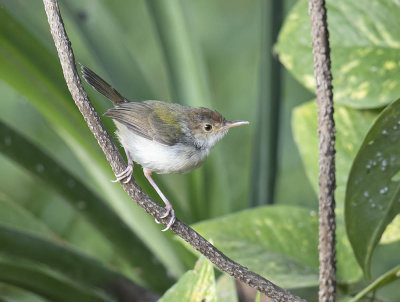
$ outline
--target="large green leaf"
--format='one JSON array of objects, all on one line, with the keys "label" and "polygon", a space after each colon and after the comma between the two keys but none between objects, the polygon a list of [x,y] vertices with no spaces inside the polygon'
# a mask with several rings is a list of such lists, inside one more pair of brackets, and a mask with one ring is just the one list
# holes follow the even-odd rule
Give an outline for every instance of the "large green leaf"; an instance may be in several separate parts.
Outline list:
[{"label": "large green leaf", "polygon": [[[78,50],[85,49],[91,53],[98,66],[102,68],[102,73],[107,75],[111,79],[111,83],[121,91],[134,92],[136,100],[152,99],[153,94],[140,67],[138,66],[137,57],[133,56],[129,46],[130,42],[125,40],[131,39],[124,36],[124,30],[121,25],[116,16],[113,15],[103,1],[90,2],[82,1],[69,1],[67,2],[61,2],[61,11],[68,21],[68,24],[75,26],[79,34],[78,38],[84,43],[84,47],[79,47]],[[104,36],[112,36],[115,41],[119,41],[122,43],[104,43]],[[129,68],[126,68],[126,62],[129,62]],[[86,65],[90,63],[83,63]]]},{"label": "large green leaf", "polygon": [[75,106],[66,89],[56,57],[51,53],[35,38],[30,34],[3,9],[0,9],[0,66],[0,77],[8,83],[23,95],[27,96],[29,101],[38,109],[49,122],[54,131],[65,141],[80,161],[94,181],[93,185],[118,214],[129,228],[133,229],[164,265],[175,275],[179,275],[182,271],[182,265],[169,241],[160,231],[160,227],[155,225],[153,219],[137,207],[133,203],[118,184],[113,184],[109,180],[113,177],[109,166]]},{"label": "large green leaf", "polygon": [[[46,238],[54,240],[59,240],[53,232],[43,223],[23,208],[18,205],[18,204],[4,198],[0,198],[0,224],[12,228],[28,231]],[[0,151],[1,153],[1,146]]]},{"label": "large green leaf", "polygon": [[250,202],[251,206],[257,206],[271,204],[276,202],[275,195],[277,178],[279,140],[283,132],[281,129],[282,125],[281,120],[281,107],[282,101],[281,97],[282,85],[281,75],[282,67],[278,60],[271,51],[265,51],[271,49],[273,45],[280,28],[280,23],[283,5],[282,1],[274,1],[262,0],[260,5],[261,13],[261,24],[260,49],[265,50],[260,53],[259,72],[257,118],[256,122],[257,126],[254,139],[253,153],[251,191]]},{"label": "large green leaf", "polygon": [[48,302],[50,301],[34,293],[13,285],[2,283],[0,285],[0,291],[2,294],[0,298],[0,302]]},{"label": "large green leaf", "polygon": [[[65,245],[65,243],[60,244],[56,244],[31,234],[19,231],[6,227],[0,225],[0,247],[1,255],[8,257],[14,257],[21,258],[25,261],[42,264],[82,287],[88,287],[100,290],[114,297],[118,300],[127,295],[130,296],[129,292],[141,291],[145,293],[142,289],[123,276],[107,268],[99,262]],[[13,269],[12,280],[8,279],[8,282],[15,284],[19,283],[23,288],[29,280],[25,280],[24,270],[29,271],[31,267],[21,262],[21,266],[17,267],[8,266],[10,270]],[[35,285],[42,288],[48,283],[49,287],[51,282],[57,282],[58,286],[70,287],[71,282],[66,282],[54,280],[47,280],[42,279],[45,284],[38,281]],[[8,276],[2,276],[2,279],[6,280]],[[41,275],[43,278],[47,277]]]},{"label": "large green leaf", "polygon": [[346,229],[357,259],[366,276],[370,276],[370,263],[372,254],[386,227],[400,211],[400,180],[394,176],[400,171],[400,159],[399,155],[400,141],[400,100],[397,100],[382,112],[366,136],[354,162],[350,174],[346,192],[345,213]]},{"label": "large green leaf", "polygon": [[[158,87],[149,88],[147,82],[146,76],[142,75],[142,70],[138,66],[131,45],[135,44],[134,37],[127,35],[125,29],[117,17],[113,15],[108,6],[102,1],[87,1],[71,0],[71,1],[59,3],[64,22],[74,49],[77,60],[89,66],[95,65],[101,68],[102,72],[112,78],[112,85],[118,83],[117,87],[132,91],[140,98],[151,98],[151,93],[153,89]],[[49,27],[45,13],[43,9],[43,3],[39,1],[29,3],[29,10],[24,10],[28,5],[22,0],[9,1],[5,0],[0,0],[0,5],[19,22],[32,34],[44,44],[48,50],[54,51],[54,43],[49,34]],[[122,43],[105,43],[104,36],[117,38]],[[137,16],[138,12],[130,12]],[[128,69],[126,62],[130,62]],[[104,102],[103,105],[108,105],[108,102]]]},{"label": "large green leaf", "polygon": [[216,283],[217,301],[220,302],[238,302],[238,296],[236,290],[235,283],[235,279],[227,274],[222,274],[218,279]]},{"label": "large green leaf", "polygon": [[[29,101],[47,118],[55,131],[62,137],[81,160],[87,160],[87,167],[93,166],[90,175],[98,174],[94,179],[100,181],[100,177],[104,175],[104,171],[105,162],[100,153],[83,120],[71,99],[62,78],[56,57],[14,20],[5,10],[0,10],[2,26],[0,33],[0,43],[1,47],[0,56],[1,65],[0,72],[0,77],[21,94],[28,97]],[[107,186],[104,179],[100,182]],[[35,45],[35,47],[28,46]]]},{"label": "large green leaf", "polygon": [[[314,286],[318,284],[318,217],[316,212],[297,207],[285,206],[269,206],[242,211],[234,214],[200,223],[193,226],[197,231],[215,244],[221,251],[234,260],[283,287],[292,288]],[[343,228],[338,223],[337,234],[337,257],[339,282],[346,283],[356,281],[360,276],[360,270],[355,260]]]},{"label": "large green leaf", "polygon": [[[38,177],[34,177],[25,169],[5,156],[0,155],[0,166],[2,167],[0,175],[0,198],[10,203],[8,214],[0,215],[3,222],[10,222],[10,217],[15,217],[13,227],[26,229],[33,219],[34,224],[44,225],[53,232],[86,253],[105,263],[111,263],[119,270],[132,277],[132,266],[127,263],[104,236],[83,216],[69,204],[54,190],[49,189]],[[79,163],[65,144],[51,129],[48,124],[33,107],[14,91],[5,82],[0,82],[0,88],[6,102],[0,102],[1,119],[5,120],[6,124],[13,125],[21,134],[47,153],[59,163],[68,163],[67,170],[79,175],[80,181],[90,179]],[[10,143],[10,137],[1,137],[0,140],[5,139]],[[20,216],[20,212],[27,214]],[[15,213],[10,213],[11,209]],[[4,212],[3,208],[0,212]]]},{"label": "large green leaf", "polygon": [[93,302],[106,302],[117,301],[107,296],[99,290],[94,289],[87,286],[83,286],[66,277],[43,266],[24,261],[17,257],[5,257],[0,254],[0,281],[6,283],[15,285],[24,288],[40,295],[52,301],[68,302],[70,301]]},{"label": "large green leaf", "polygon": [[188,21],[188,14],[180,1],[174,0],[167,2],[150,0],[146,2],[153,21],[159,35],[160,40],[160,44],[163,50],[169,74],[175,101],[187,105],[197,107],[201,106],[212,107],[211,97],[206,74],[204,68],[203,59],[195,38],[195,34]]},{"label": "large green leaf", "polygon": [[217,302],[214,273],[213,266],[209,260],[203,256],[201,256],[193,270],[186,272],[178,281],[174,286],[169,289],[159,301],[160,302],[173,302],[177,301],[198,302],[206,301],[209,302]]},{"label": "large green leaf", "polygon": [[[334,116],[336,128],[336,139],[335,143],[336,153],[336,186],[335,197],[339,208],[342,208],[350,168],[364,137],[377,114],[373,111],[360,111],[341,106],[336,104]],[[307,175],[317,195],[319,191],[318,180],[319,171],[318,152],[318,123],[317,118],[316,103],[312,101],[298,107],[294,110],[292,124],[293,133],[305,167]]]},{"label": "large green leaf", "polygon": [[[106,204],[100,196],[90,190],[75,177],[38,148],[1,122],[0,123],[0,137],[4,138],[0,143],[0,152],[9,157],[25,168],[34,175],[56,190],[58,192],[105,236],[116,251],[135,267],[136,276],[138,280],[144,280],[147,285],[161,291],[166,288],[169,284],[165,269],[158,263],[154,263],[147,258],[150,252],[146,247],[111,208]],[[27,222],[19,222],[24,225]]]},{"label": "large green leaf", "polygon": [[380,276],[373,282],[364,289],[357,294],[353,299],[349,300],[351,302],[355,302],[359,301],[363,298],[370,293],[375,293],[378,289],[396,281],[400,281],[400,264],[384,274]]},{"label": "large green leaf", "polygon": [[[362,1],[328,0],[326,3],[328,15],[334,92],[335,102],[358,108],[372,108],[386,105],[399,97],[400,93],[400,83],[396,80],[400,71],[400,38],[398,34],[400,27],[398,16],[400,12],[400,6],[395,1],[387,0],[373,0],[366,3]],[[276,47],[281,61],[304,86],[315,92],[311,35],[311,25],[308,13],[308,1],[300,0],[288,16],[279,36],[278,43]]]}]

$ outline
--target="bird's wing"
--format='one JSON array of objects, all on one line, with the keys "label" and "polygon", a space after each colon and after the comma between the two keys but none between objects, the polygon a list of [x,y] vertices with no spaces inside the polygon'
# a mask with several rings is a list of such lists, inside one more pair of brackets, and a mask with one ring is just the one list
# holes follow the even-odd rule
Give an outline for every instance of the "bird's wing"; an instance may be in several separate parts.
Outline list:
[{"label": "bird's wing", "polygon": [[173,110],[174,105],[156,101],[148,101],[144,102],[131,102],[119,104],[118,106],[107,111],[104,115],[112,118],[126,126],[136,134],[150,140],[156,141],[165,145],[172,146],[178,142],[182,132],[178,122],[176,110]]}]

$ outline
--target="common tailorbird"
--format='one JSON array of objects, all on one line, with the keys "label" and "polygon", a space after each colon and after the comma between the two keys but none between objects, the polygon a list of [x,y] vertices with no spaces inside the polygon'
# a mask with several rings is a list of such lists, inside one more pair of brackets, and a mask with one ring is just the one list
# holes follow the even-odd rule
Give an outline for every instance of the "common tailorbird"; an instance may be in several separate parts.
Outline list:
[{"label": "common tailorbird", "polygon": [[161,218],[172,216],[164,231],[168,230],[173,224],[176,218],[172,205],[159,188],[151,176],[152,172],[160,174],[181,173],[187,173],[199,167],[205,160],[213,146],[227,133],[230,128],[247,124],[249,121],[228,121],[218,112],[205,108],[196,108],[158,101],[151,100],[140,102],[130,102],[89,68],[82,66],[82,74],[87,83],[110,100],[115,107],[108,110],[104,115],[113,119],[117,128],[117,135],[126,153],[128,164],[124,171],[116,175],[116,181],[130,182],[133,171],[133,162],[137,162],[142,166],[144,175],[159,195],[165,204],[166,213]]}]

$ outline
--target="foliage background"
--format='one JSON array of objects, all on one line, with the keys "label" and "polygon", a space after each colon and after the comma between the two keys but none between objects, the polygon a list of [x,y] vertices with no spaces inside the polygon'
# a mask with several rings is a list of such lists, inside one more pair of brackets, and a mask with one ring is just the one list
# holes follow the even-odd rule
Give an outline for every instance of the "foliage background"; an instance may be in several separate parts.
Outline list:
[{"label": "foliage background", "polygon": [[[271,112],[262,105],[272,101],[261,97],[264,86],[274,80],[274,70],[268,72],[262,83],[259,78],[265,68],[274,68],[261,60],[266,53],[272,52],[272,44],[266,51],[262,36],[273,36],[267,13],[262,12],[268,1],[170,1],[171,13],[161,2],[94,0],[60,0],[61,11],[77,60],[95,70],[130,100],[154,99],[214,108],[230,119],[245,119],[251,122],[250,126],[234,129],[215,148],[203,167],[188,175],[156,176],[156,180],[173,203],[179,218],[187,223],[194,223],[243,210],[258,202],[259,183],[268,183],[268,176],[260,172],[268,155],[258,151],[277,148],[276,195],[271,199],[262,199],[261,204],[277,204],[277,210],[266,211],[265,227],[282,224],[282,230],[272,229],[262,237],[277,243],[289,228],[297,230],[302,220],[314,225],[316,219],[307,214],[317,210],[317,198],[314,190],[317,155],[306,148],[315,145],[316,130],[313,105],[308,103],[314,96],[283,68],[279,81],[281,87],[279,125],[271,131],[279,131],[278,141],[273,145],[263,139],[260,129]],[[113,176],[93,138],[76,109],[66,88],[41,1],[0,0],[0,112],[2,153],[0,157],[0,226],[5,227],[0,242],[0,263],[17,275],[15,281],[0,275],[0,301],[51,301],[58,293],[49,293],[35,285],[18,279],[18,263],[24,269],[70,286],[80,293],[89,293],[98,299],[108,300],[103,295],[67,282],[66,278],[81,276],[73,270],[88,264],[81,253],[101,262],[93,264],[94,271],[106,279],[116,272],[161,294],[189,268],[193,268],[195,257],[169,233],[164,234],[156,224],[126,197],[118,185],[108,182]],[[291,245],[292,251],[264,243],[236,256],[250,259],[257,249],[268,251],[260,263],[252,263],[256,267],[263,267],[264,263],[277,264],[284,272],[279,281],[311,301],[316,300],[315,275],[315,254],[309,252],[307,259],[296,259],[296,245]],[[344,108],[337,116],[338,135],[359,145],[379,110],[352,112]],[[30,251],[12,256],[21,248],[14,245],[33,233],[52,242],[66,246],[69,252],[77,252],[79,260],[69,271],[46,262],[59,252],[36,241],[27,247],[36,246],[43,259],[36,258]],[[396,243],[378,247],[372,269],[373,278],[388,270],[396,261]],[[310,281],[303,284],[279,266],[293,259],[298,274],[311,269]],[[346,182],[351,162],[358,150],[355,146],[344,163],[345,177],[338,179],[338,192],[343,205]],[[110,106],[107,100],[86,86],[89,96],[100,114]],[[196,226],[219,243],[218,234],[212,234],[225,219]],[[136,166],[134,174],[137,181],[151,197],[159,199],[142,175],[140,167]],[[379,292],[379,297],[396,302],[395,288],[388,286]],[[174,41],[183,48],[175,49],[165,41],[173,40],[172,24],[183,40]],[[285,49],[296,48],[281,41],[277,48],[285,64]],[[251,215],[245,214],[232,221],[257,221],[257,212]],[[11,242],[5,240],[9,227],[23,232],[13,234]],[[98,284],[96,279],[81,275],[84,285]],[[351,287],[346,277],[340,290],[346,295]],[[292,125],[304,159],[305,170],[292,131]],[[292,0],[283,2],[286,13],[296,2]],[[349,114],[358,122],[357,126],[346,124]],[[103,119],[111,134],[115,129],[111,121]],[[311,228],[302,235],[315,239]],[[346,136],[346,129],[350,128],[360,131]],[[143,276],[143,270],[150,275],[160,275],[159,279]],[[295,76],[307,86],[309,78]],[[19,139],[10,129],[14,130],[28,140]],[[244,231],[242,244],[251,237]],[[147,267],[143,260],[151,258],[153,263]],[[355,285],[353,291],[366,285],[362,282]],[[357,266],[349,276],[358,275]],[[311,68],[312,64],[305,59],[303,63]],[[276,231],[277,237],[268,237]],[[64,260],[73,256],[66,254]],[[235,236],[227,241],[234,242]]]}]

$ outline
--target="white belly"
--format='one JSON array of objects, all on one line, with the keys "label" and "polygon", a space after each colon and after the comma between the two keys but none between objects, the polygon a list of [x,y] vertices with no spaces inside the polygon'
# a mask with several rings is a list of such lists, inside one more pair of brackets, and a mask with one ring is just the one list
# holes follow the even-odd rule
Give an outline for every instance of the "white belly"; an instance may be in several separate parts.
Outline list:
[{"label": "white belly", "polygon": [[209,149],[199,150],[193,147],[182,144],[177,144],[173,146],[167,146],[154,141],[149,140],[138,135],[119,122],[115,121],[118,129],[117,134],[122,145],[130,154],[132,160],[140,164],[142,167],[159,174],[183,173],[187,173],[195,169],[201,165],[209,154],[210,150]]}]

